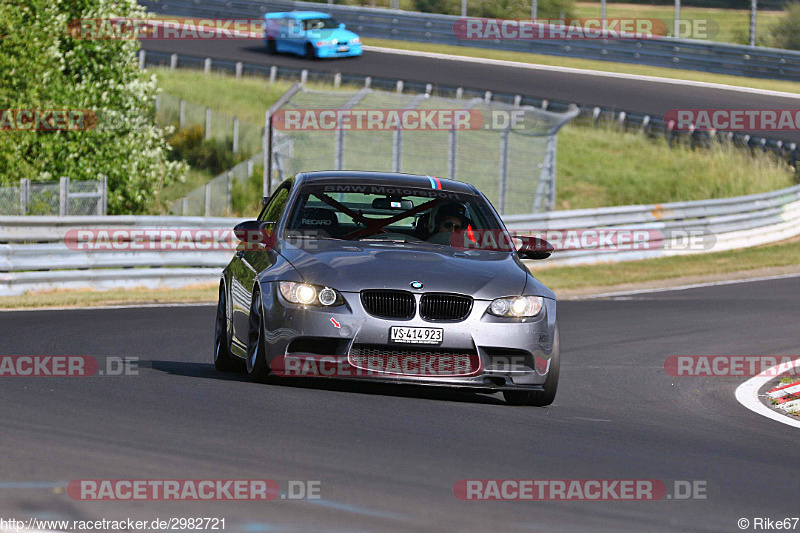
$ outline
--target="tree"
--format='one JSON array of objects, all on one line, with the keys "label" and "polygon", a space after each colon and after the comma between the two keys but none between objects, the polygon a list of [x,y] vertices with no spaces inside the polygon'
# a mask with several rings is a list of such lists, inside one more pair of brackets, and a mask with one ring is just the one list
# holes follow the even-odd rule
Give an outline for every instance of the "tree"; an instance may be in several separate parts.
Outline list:
[{"label": "tree", "polygon": [[21,177],[37,181],[57,180],[61,175],[76,180],[97,179],[99,174],[108,177],[108,210],[113,214],[145,212],[151,205],[159,189],[170,182],[182,179],[186,164],[167,160],[169,148],[164,139],[166,132],[154,126],[153,100],[157,90],[155,76],[147,77],[138,69],[137,53],[140,44],[134,39],[78,39],[68,31],[71,21],[113,17],[145,18],[145,11],[133,0],[0,0],[0,72],[4,72],[4,80],[0,87],[0,109],[63,109],[92,111],[97,117],[96,126],[85,131],[0,131],[0,183],[17,183]]},{"label": "tree", "polygon": [[785,6],[784,11],[784,15],[770,28],[769,33],[770,34],[769,43],[772,47],[787,49],[800,50],[800,3],[793,3]]}]

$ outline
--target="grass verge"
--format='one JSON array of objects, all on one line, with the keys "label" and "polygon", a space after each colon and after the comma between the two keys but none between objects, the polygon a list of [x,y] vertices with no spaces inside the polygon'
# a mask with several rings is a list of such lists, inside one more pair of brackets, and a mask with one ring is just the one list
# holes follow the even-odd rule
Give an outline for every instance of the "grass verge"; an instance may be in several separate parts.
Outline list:
[{"label": "grass verge", "polygon": [[29,292],[21,295],[0,297],[0,309],[42,308],[51,307],[73,307],[107,305],[123,305],[169,303],[186,302],[213,302],[217,300],[218,284],[214,284],[193,286],[179,289],[135,289],[102,291],[84,290],[60,290],[41,292]]},{"label": "grass verge", "polygon": [[536,277],[551,289],[577,289],[638,284],[649,282],[694,277],[711,278],[720,277],[726,274],[751,271],[773,267],[786,267],[800,265],[800,239],[795,238],[784,242],[740,250],[734,250],[715,253],[680,256],[629,262],[567,267],[547,267],[546,262],[527,263],[529,267]]},{"label": "grass verge", "polygon": [[466,46],[461,46],[372,38],[364,38],[365,45],[416,51],[439,53],[468,57],[493,59],[541,65],[576,68],[626,74],[642,75],[711,83],[793,93],[800,93],[800,82],[751,78],[661,67],[557,56],[499,50]]}]

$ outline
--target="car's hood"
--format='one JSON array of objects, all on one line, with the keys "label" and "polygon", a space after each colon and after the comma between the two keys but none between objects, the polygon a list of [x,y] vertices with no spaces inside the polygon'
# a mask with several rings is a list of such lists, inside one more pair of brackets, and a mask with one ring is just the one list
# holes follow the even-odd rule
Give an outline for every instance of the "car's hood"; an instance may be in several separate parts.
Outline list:
[{"label": "car's hood", "polygon": [[358,35],[346,29],[336,28],[317,30],[308,33],[312,39],[319,40],[330,40],[335,39],[340,42],[349,42],[358,36]]},{"label": "car's hood", "polygon": [[490,299],[498,297],[521,294],[529,275],[527,271],[514,254],[501,252],[463,251],[445,246],[352,242],[325,240],[312,240],[299,243],[304,249],[284,242],[280,251],[293,265],[305,282],[329,286],[344,292],[356,292],[366,289],[384,288],[388,289],[411,290],[410,283],[417,280],[423,284],[422,292],[437,291],[467,294],[477,299]]}]

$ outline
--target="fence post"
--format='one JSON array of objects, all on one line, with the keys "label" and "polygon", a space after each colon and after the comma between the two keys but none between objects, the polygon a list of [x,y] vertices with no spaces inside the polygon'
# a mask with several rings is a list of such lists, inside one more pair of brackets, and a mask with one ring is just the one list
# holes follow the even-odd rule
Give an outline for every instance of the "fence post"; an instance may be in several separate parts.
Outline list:
[{"label": "fence post", "polygon": [[206,182],[204,190],[204,204],[205,202],[204,211],[204,216],[211,216],[210,211],[211,213],[211,182]]},{"label": "fence post", "polygon": [[233,119],[233,140],[232,151],[234,154],[238,153],[239,143],[239,121],[238,117],[234,116]]},{"label": "fence post", "polygon": [[180,99],[179,104],[179,128],[183,129],[185,125],[185,117],[186,103],[184,99]]},{"label": "fence post", "polygon": [[235,75],[236,79],[240,79],[242,77],[243,67],[243,63],[241,62],[237,62],[235,66]]},{"label": "fence post", "polygon": [[145,69],[146,57],[146,51],[142,48],[139,52],[139,67],[140,71]]},{"label": "fence post", "polygon": [[403,93],[404,83],[402,80],[398,80],[396,86],[396,92],[399,94]]},{"label": "fence post", "polygon": [[461,99],[463,96],[463,89],[462,87],[458,87],[456,91],[456,99]]},{"label": "fence post", "polygon": [[59,209],[59,216],[67,216],[69,213],[69,177],[62,176],[60,179]]},{"label": "fence post", "polygon": [[205,140],[209,140],[211,137],[211,111],[210,107],[206,107],[205,112]]},{"label": "fence post", "polygon": [[500,164],[498,190],[498,210],[500,215],[505,214],[505,207],[507,180],[508,169],[509,143],[508,141],[510,128],[507,127],[502,130],[500,146]]},{"label": "fence post", "polygon": [[98,196],[96,212],[98,216],[102,216],[106,215],[107,205],[107,176],[100,174],[98,181]]},{"label": "fence post", "polygon": [[20,215],[27,215],[29,200],[30,202],[30,179],[26,178],[22,178],[20,182]]},{"label": "fence post", "polygon": [[277,73],[277,66],[271,66],[270,69],[269,82],[270,84],[274,84],[276,79]]},{"label": "fence post", "polygon": [[174,53],[170,55],[170,70],[174,70],[177,68],[178,58],[178,54]]},{"label": "fence post", "polygon": [[303,69],[301,70],[300,83],[301,85],[305,85],[307,83],[308,73],[308,69]]},{"label": "fence post", "polygon": [[370,76],[366,76],[364,82],[364,88],[369,88],[371,87],[372,77]]},{"label": "fence post", "polygon": [[393,172],[401,172],[402,143],[402,130],[400,121],[398,120],[393,131],[392,164]]},{"label": "fence post", "polygon": [[265,118],[264,133],[262,138],[263,160],[263,179],[262,192],[263,196],[267,197],[271,196],[272,184],[271,185],[272,170],[271,166],[272,162],[272,134],[271,115],[269,109],[265,113]]},{"label": "fence post", "polygon": [[520,107],[521,103],[522,97],[521,95],[515,95],[514,100],[514,107],[516,108]]},{"label": "fence post", "polygon": [[492,91],[487,91],[489,90],[485,91],[484,100],[485,103],[489,103],[491,101],[492,95]]},{"label": "fence post", "polygon": [[334,88],[337,89],[340,87],[341,83],[342,76],[341,73],[337,72],[334,76],[334,80],[333,85],[334,83]]},{"label": "fence post", "polygon": [[204,74],[209,74],[211,69],[211,64],[212,62],[211,58],[205,58],[204,63]]},{"label": "fence post", "polygon": [[455,128],[451,128],[449,132],[448,155],[448,179],[456,179],[457,165],[457,132]]}]

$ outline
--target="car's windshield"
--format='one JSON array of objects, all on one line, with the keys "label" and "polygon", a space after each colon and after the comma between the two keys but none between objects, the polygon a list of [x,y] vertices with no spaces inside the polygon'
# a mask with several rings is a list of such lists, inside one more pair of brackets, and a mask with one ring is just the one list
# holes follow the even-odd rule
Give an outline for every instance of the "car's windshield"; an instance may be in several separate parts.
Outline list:
[{"label": "car's windshield", "polygon": [[333,29],[338,27],[338,23],[332,18],[312,18],[303,20],[303,27],[305,31],[312,30]]},{"label": "car's windshield", "polygon": [[438,190],[356,184],[336,185],[308,185],[303,188],[294,204],[285,229],[285,236],[357,241],[374,240],[412,242],[425,242],[438,245],[458,246],[464,238],[476,242],[476,235],[502,231],[502,226],[484,199],[478,195],[455,193]]}]

